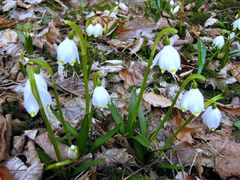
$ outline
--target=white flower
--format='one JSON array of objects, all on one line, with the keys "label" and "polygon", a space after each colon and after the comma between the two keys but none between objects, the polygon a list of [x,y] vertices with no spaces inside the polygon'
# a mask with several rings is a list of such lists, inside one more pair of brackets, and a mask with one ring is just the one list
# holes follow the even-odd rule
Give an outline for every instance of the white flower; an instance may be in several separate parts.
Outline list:
[{"label": "white flower", "polygon": [[67,36],[64,41],[60,43],[57,49],[57,55],[58,63],[63,65],[69,63],[70,65],[74,65],[75,61],[78,60],[79,62],[79,58],[78,49],[74,41],[69,39]]},{"label": "white flower", "polygon": [[211,17],[207,19],[204,24],[204,27],[206,27],[214,25],[218,20],[218,19]]},{"label": "white flower", "polygon": [[239,29],[240,31],[240,18],[236,20],[231,24],[233,25],[233,29]]},{"label": "white flower", "polygon": [[178,5],[172,10],[171,8],[172,14],[176,14],[180,9],[180,5]]},{"label": "white flower", "polygon": [[214,109],[213,110],[212,106],[209,106],[204,113],[203,112],[202,118],[204,122],[207,126],[209,129],[214,130],[218,128],[219,127],[222,116],[221,112],[220,111],[217,107]]},{"label": "white flower", "polygon": [[222,36],[218,36],[214,38],[216,39],[213,40],[213,44],[219,49],[220,49],[224,46],[225,42],[224,37]]},{"label": "white flower", "polygon": [[94,27],[92,24],[89,24],[86,30],[88,36],[92,36],[93,35]]},{"label": "white flower", "polygon": [[97,23],[94,27],[93,33],[94,37],[96,37],[101,36],[103,32],[103,28],[101,24],[99,23]]},{"label": "white flower", "polygon": [[68,150],[67,153],[68,158],[74,160],[78,159],[79,158],[79,154],[78,147],[74,145],[71,145]]},{"label": "white flower", "polygon": [[117,14],[118,13],[117,10],[112,11],[111,14],[109,10],[104,10],[104,14],[103,12],[102,16],[109,16],[109,17],[114,19],[118,19]]},{"label": "white flower", "polygon": [[196,116],[200,114],[204,109],[204,98],[201,92],[196,88],[197,89],[191,89],[185,93],[184,94],[181,100],[180,105],[182,111],[190,110],[189,111]]},{"label": "white flower", "polygon": [[92,100],[92,104],[96,107],[103,108],[107,106],[110,101],[110,97],[108,93],[104,87],[102,86],[98,86],[96,87],[95,88],[93,94]]},{"label": "white flower", "polygon": [[169,4],[171,5],[169,6],[174,6],[175,3],[174,0],[170,0]]},{"label": "white flower", "polygon": [[229,35],[228,39],[231,40],[236,36],[235,32],[231,32]]},{"label": "white flower", "polygon": [[[38,103],[33,95],[30,83],[30,81],[28,80],[25,85],[23,92],[24,102],[24,106],[28,113],[33,117],[38,113],[39,109]],[[44,79],[43,78],[40,74],[34,74],[35,79],[37,87],[41,101],[44,107],[44,109],[48,107],[52,102],[52,100],[51,96],[47,90],[47,85]]]},{"label": "white flower", "polygon": [[172,46],[171,45],[167,45],[156,55],[153,61],[153,66],[157,64],[158,63],[161,70],[163,73],[166,70],[172,74],[173,76],[179,68],[180,69],[181,69],[180,65],[181,59],[180,61],[180,56],[176,49]]},{"label": "white flower", "polygon": [[125,4],[121,2],[119,2],[119,8],[124,11],[128,11],[128,6]]}]

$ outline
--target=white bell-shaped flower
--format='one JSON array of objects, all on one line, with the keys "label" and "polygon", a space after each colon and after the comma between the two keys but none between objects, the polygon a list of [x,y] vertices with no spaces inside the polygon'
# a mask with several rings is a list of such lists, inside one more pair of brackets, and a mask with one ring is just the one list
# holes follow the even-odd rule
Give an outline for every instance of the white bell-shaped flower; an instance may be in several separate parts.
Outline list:
[{"label": "white bell-shaped flower", "polygon": [[174,6],[175,3],[174,0],[170,0],[169,4],[171,5],[169,6]]},{"label": "white bell-shaped flower", "polygon": [[[38,103],[33,95],[30,83],[30,81],[28,80],[25,85],[23,92],[24,100],[24,106],[27,112],[33,117],[38,113],[39,109]],[[52,103],[52,99],[51,96],[47,90],[47,85],[45,81],[41,75],[39,74],[34,74],[35,79],[37,87],[41,101],[44,107],[44,109],[49,107],[48,106]]]},{"label": "white bell-shaped flower", "polygon": [[92,36],[93,35],[94,27],[92,24],[89,24],[86,30],[88,36]]},{"label": "white bell-shaped flower", "polygon": [[228,39],[231,40],[236,36],[235,32],[231,32],[229,35]]},{"label": "white bell-shaped flower", "polygon": [[180,5],[178,5],[172,10],[172,14],[176,14],[180,9]]},{"label": "white bell-shaped flower", "polygon": [[220,126],[220,122],[222,117],[222,115],[220,111],[217,107],[215,108],[214,108],[211,106],[209,106],[203,114],[202,117],[203,121],[207,126],[207,127],[213,131],[219,127]]},{"label": "white bell-shaped flower", "polygon": [[78,159],[79,158],[79,154],[78,147],[74,145],[71,145],[68,150],[67,153],[68,158],[74,160]]},{"label": "white bell-shaped flower", "polygon": [[99,23],[97,23],[94,27],[93,33],[94,37],[96,37],[101,36],[103,32],[103,28],[101,24]]},{"label": "white bell-shaped flower", "polygon": [[79,60],[79,56],[78,49],[74,41],[66,37],[65,40],[60,43],[57,49],[57,55],[58,63],[62,65],[69,63],[69,64],[73,66],[76,60],[80,61]]},{"label": "white bell-shaped flower", "polygon": [[214,38],[216,39],[213,40],[213,45],[217,47],[219,49],[220,49],[224,46],[225,42],[224,37],[222,36],[218,36]]},{"label": "white bell-shaped flower", "polygon": [[128,7],[125,3],[121,2],[119,2],[119,8],[124,11],[128,11]]},{"label": "white bell-shaped flower", "polygon": [[233,29],[239,29],[240,31],[240,18],[236,20],[231,24],[233,25]]},{"label": "white bell-shaped flower", "polygon": [[166,69],[169,72],[173,75],[175,75],[176,71],[182,68],[180,66],[181,63],[180,56],[176,49],[172,46],[171,45],[167,45],[156,55],[153,61],[153,66],[157,64],[158,63],[160,68],[162,72],[163,73]]},{"label": "white bell-shaped flower", "polygon": [[105,108],[108,104],[110,102],[110,98],[109,94],[106,89],[102,86],[98,86],[96,87],[95,87],[92,98],[92,104],[96,107],[101,108]]},{"label": "white bell-shaped flower", "polygon": [[204,109],[204,98],[201,92],[197,88],[195,89],[191,89],[185,93],[184,94],[182,98],[180,104],[180,108],[183,110],[181,111],[185,111],[189,110],[192,114],[196,116],[200,114]]}]

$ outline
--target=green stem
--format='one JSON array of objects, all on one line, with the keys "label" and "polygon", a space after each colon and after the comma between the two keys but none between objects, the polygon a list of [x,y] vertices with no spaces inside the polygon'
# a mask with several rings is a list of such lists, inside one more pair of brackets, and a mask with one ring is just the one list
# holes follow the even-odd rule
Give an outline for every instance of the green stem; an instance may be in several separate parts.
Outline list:
[{"label": "green stem", "polygon": [[56,164],[52,164],[48,166],[44,169],[45,171],[48,170],[55,168],[59,168],[59,167],[71,164],[71,163],[75,161],[72,161],[74,160],[68,159],[67,160],[55,163]]},{"label": "green stem", "polygon": [[[163,147],[161,149],[159,153],[160,156],[163,152],[164,151],[169,148],[172,143],[176,138],[179,133],[191,122],[194,117],[194,115],[191,115],[176,131],[175,133],[171,135],[165,143]],[[217,101],[221,99],[223,99],[223,98],[222,94],[220,94],[216,96],[207,101],[204,106],[206,108],[211,105]]]},{"label": "green stem", "polygon": [[50,66],[44,61],[36,59],[30,59],[29,62],[32,62],[46,69],[50,75],[52,82],[52,84],[54,95],[58,109],[59,115],[61,122],[61,123],[66,134],[66,135],[68,142],[69,145],[72,145],[70,134],[68,130],[67,125],[64,118],[62,111],[62,105],[59,99],[59,96],[56,85],[56,81],[54,77],[53,72]]},{"label": "green stem", "polygon": [[36,81],[34,75],[34,67],[30,67],[28,71],[30,83],[32,92],[33,92],[34,97],[36,100],[39,106],[40,111],[46,127],[48,132],[49,138],[51,142],[53,145],[58,161],[62,161],[61,152],[60,154],[59,148],[58,146],[56,137],[54,135],[53,131],[49,122],[46,114],[42,103],[41,100],[36,83]]},{"label": "green stem", "polygon": [[68,20],[65,20],[65,24],[66,24],[72,27],[77,35],[79,40],[80,40],[80,45],[82,57],[82,66],[84,81],[85,99],[85,104],[86,108],[85,111],[85,115],[88,115],[89,113],[89,104],[90,98],[89,94],[88,81],[88,70],[87,51],[86,40],[85,40],[82,32],[79,26],[73,22]]},{"label": "green stem", "polygon": [[213,59],[219,52],[219,49],[217,49],[214,53],[206,63],[205,66],[207,67]]},{"label": "green stem", "polygon": [[197,74],[192,74],[194,75],[189,76],[183,83],[177,93],[170,107],[165,115],[163,119],[159,124],[157,128],[151,135],[149,138],[150,141],[153,141],[157,136],[159,132],[163,127],[165,123],[169,118],[172,113],[174,106],[175,105],[180,94],[184,89],[187,84],[192,81],[196,79],[198,79],[204,81],[205,81],[205,77],[201,75]]},{"label": "green stem", "polygon": [[131,125],[130,129],[131,129],[128,135],[129,135],[130,138],[134,132],[134,126],[136,119],[138,111],[138,109],[140,105],[144,91],[145,88],[147,83],[147,79],[151,68],[152,62],[154,57],[158,42],[159,42],[160,38],[164,35],[168,33],[173,33],[171,34],[177,33],[177,30],[173,28],[165,28],[157,34],[154,43],[153,48],[151,52],[149,60],[145,73],[143,81],[141,86],[140,93],[139,93],[137,101],[134,108],[132,117],[131,118]]}]

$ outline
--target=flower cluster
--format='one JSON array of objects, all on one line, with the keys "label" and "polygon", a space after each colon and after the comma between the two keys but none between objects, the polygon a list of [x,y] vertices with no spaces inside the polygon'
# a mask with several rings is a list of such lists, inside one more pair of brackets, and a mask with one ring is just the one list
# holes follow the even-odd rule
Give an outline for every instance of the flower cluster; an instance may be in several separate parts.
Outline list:
[{"label": "flower cluster", "polygon": [[[28,113],[33,117],[37,114],[39,110],[39,106],[33,94],[31,87],[30,80],[27,80],[23,92],[24,102],[24,106]],[[45,109],[52,103],[52,99],[51,96],[48,91],[46,82],[42,76],[40,75],[42,74],[34,74],[34,76],[39,94],[41,101]]]},{"label": "flower cluster", "polygon": [[92,36],[93,35],[95,37],[101,36],[103,32],[103,28],[101,24],[99,23],[98,23],[94,25],[93,24],[89,24],[86,30],[88,36]]}]

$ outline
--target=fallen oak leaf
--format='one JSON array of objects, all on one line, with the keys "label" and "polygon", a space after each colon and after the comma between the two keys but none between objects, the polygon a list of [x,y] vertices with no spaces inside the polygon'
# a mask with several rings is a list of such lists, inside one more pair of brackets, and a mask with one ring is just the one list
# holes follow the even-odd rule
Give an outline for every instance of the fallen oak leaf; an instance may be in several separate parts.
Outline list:
[{"label": "fallen oak leaf", "polygon": [[143,100],[151,105],[155,107],[158,107],[165,108],[170,106],[172,102],[171,101],[171,100],[161,95],[158,95],[153,92],[148,92],[150,93],[144,93],[143,96]]}]

